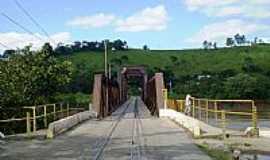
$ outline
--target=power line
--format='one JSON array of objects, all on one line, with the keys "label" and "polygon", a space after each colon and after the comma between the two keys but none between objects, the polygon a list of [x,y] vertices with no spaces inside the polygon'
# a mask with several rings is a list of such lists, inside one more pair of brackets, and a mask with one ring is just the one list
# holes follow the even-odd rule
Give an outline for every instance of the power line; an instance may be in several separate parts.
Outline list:
[{"label": "power line", "polygon": [[18,0],[14,0],[14,1],[16,4],[21,10],[34,24],[46,35],[49,40],[50,40],[55,44],[56,44],[54,40],[53,40],[45,29],[45,28],[40,25],[28,11],[27,13],[27,11]]},{"label": "power line", "polygon": [[0,45],[7,49],[13,49],[9,47],[1,42],[0,41]]},{"label": "power line", "polygon": [[43,41],[43,39],[36,35],[31,31],[19,23],[17,22],[13,19],[4,13],[2,11],[1,15],[6,18],[11,22],[22,29],[26,32],[32,35],[38,39],[42,41]]}]

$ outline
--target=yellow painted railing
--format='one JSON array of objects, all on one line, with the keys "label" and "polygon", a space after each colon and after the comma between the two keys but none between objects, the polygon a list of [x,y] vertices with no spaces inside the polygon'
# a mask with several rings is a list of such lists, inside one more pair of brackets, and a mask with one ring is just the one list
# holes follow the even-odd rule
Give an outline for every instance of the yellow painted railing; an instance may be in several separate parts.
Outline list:
[{"label": "yellow painted railing", "polygon": [[[209,99],[195,98],[193,97],[191,101],[192,101],[191,107],[191,111],[189,115],[195,118],[203,121],[212,125],[211,122],[215,121],[216,122],[217,122],[219,127],[222,127],[225,137],[226,129],[228,129],[228,124],[231,123],[231,124],[235,121],[235,117],[241,119],[242,118],[251,122],[249,126],[253,127],[252,134],[258,136],[259,132],[258,131],[258,127],[257,108],[255,104],[254,100],[217,100]],[[166,99],[166,104],[168,109],[169,108],[175,110],[179,112],[184,112],[185,110],[185,100]],[[232,107],[228,108],[223,107],[227,104],[234,105],[240,105],[243,109],[244,107],[244,111],[234,111],[236,110]],[[229,118],[233,116],[234,116],[234,118]]]},{"label": "yellow painted railing", "polygon": [[[26,114],[26,117],[18,118],[13,118],[4,120],[0,120],[0,124],[3,123],[18,122],[25,121],[26,123],[26,132],[28,136],[30,136],[37,131],[38,127],[37,119],[38,120],[40,120],[40,118],[43,122],[43,127],[46,128],[48,127],[48,122],[50,122],[54,121],[60,118],[60,119],[68,116],[74,112],[78,113],[76,112],[84,111],[84,108],[71,108],[69,104],[70,103],[59,103],[55,104],[49,104],[34,106],[29,106],[23,107],[24,110]],[[48,119],[48,118],[53,119],[50,121]]]}]

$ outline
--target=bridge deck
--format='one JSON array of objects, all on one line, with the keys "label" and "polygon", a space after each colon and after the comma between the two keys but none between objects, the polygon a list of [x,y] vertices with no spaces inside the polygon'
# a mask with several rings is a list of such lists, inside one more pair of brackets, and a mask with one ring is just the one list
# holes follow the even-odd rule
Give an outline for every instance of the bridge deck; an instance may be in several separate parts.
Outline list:
[{"label": "bridge deck", "polygon": [[36,140],[15,142],[8,142],[3,149],[0,148],[0,160],[9,159],[40,159],[38,160],[53,159],[59,160],[88,159],[94,160],[101,159],[110,160],[133,159],[167,160],[171,159],[184,160],[207,160],[211,159],[198,149],[192,142],[192,141],[181,128],[169,120],[152,117],[142,101],[138,98],[132,98],[109,117],[101,121],[90,120],[61,136],[60,136],[53,140],[45,140],[47,141]]}]

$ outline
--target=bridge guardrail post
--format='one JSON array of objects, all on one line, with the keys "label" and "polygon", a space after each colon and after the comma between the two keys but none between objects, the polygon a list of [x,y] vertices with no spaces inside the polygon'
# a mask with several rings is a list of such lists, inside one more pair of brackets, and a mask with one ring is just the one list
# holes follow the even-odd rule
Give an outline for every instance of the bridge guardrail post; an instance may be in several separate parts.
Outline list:
[{"label": "bridge guardrail post", "polygon": [[193,98],[192,113],[193,118],[195,118],[195,98]]},{"label": "bridge guardrail post", "polygon": [[33,121],[33,132],[35,133],[37,129],[36,116],[36,107],[33,107],[32,109],[33,113],[33,117],[32,115]]},{"label": "bridge guardrail post", "polygon": [[69,103],[67,103],[67,108],[66,113],[67,111],[67,118],[69,115]]},{"label": "bridge guardrail post", "polygon": [[215,99],[214,103],[215,117],[216,123],[218,120],[218,111],[217,113],[218,109],[217,101]]},{"label": "bridge guardrail post", "polygon": [[207,98],[206,103],[206,121],[208,124],[209,114],[209,102]]},{"label": "bridge guardrail post", "polygon": [[43,107],[44,111],[43,109],[44,115],[43,113],[44,116],[44,120],[43,118],[44,123],[44,127],[47,128],[47,106],[45,104]]},{"label": "bridge guardrail post", "polygon": [[221,119],[222,131],[223,139],[226,139],[226,111],[224,110],[222,110],[221,115]]},{"label": "bridge guardrail post", "polygon": [[60,108],[61,118],[63,118],[63,103],[60,103]]},{"label": "bridge guardrail post", "polygon": [[202,111],[201,100],[198,100],[198,105],[199,111],[198,109],[199,115],[199,119],[202,120]]},{"label": "bridge guardrail post", "polygon": [[27,136],[30,137],[31,135],[31,123],[30,112],[27,112],[26,115],[26,126]]},{"label": "bridge guardrail post", "polygon": [[53,104],[53,110],[54,122],[56,119],[56,104]]},{"label": "bridge guardrail post", "polygon": [[255,131],[254,135],[257,137],[259,137],[258,121],[257,112],[257,107],[255,105],[254,101],[252,101],[252,122],[253,124],[252,125],[254,129],[254,133]]},{"label": "bridge guardrail post", "polygon": [[184,103],[183,105],[184,101],[182,99],[181,102],[181,112],[184,112]]}]

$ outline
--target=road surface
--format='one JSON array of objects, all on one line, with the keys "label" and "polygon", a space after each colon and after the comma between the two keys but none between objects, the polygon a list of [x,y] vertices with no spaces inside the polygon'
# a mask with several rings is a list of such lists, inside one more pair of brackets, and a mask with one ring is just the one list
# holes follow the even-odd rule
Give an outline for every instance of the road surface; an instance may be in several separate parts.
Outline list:
[{"label": "road surface", "polygon": [[130,160],[211,160],[208,156],[197,148],[193,143],[192,139],[186,134],[184,130],[169,120],[152,117],[144,104],[140,98],[133,97],[124,104],[109,117],[103,120],[89,120],[70,131],[52,140],[39,140],[17,141],[6,142],[6,144],[0,148],[0,160],[48,160],[52,159],[57,160]]}]

